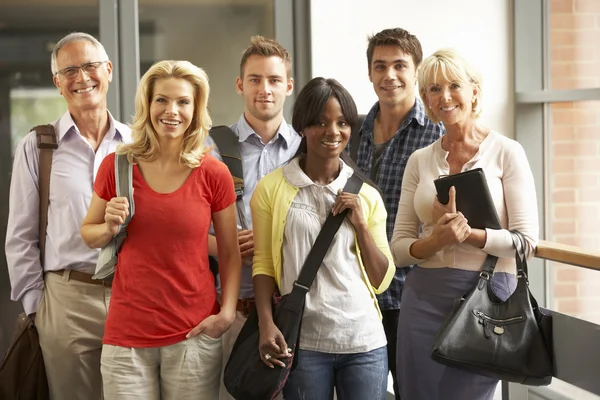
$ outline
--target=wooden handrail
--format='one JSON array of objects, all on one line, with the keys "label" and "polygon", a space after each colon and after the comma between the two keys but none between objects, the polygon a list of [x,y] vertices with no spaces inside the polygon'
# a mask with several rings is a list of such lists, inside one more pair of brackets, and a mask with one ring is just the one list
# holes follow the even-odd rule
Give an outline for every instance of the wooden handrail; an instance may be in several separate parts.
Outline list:
[{"label": "wooden handrail", "polygon": [[563,263],[564,263],[600,271],[600,253],[590,251],[574,246],[540,240],[537,246],[535,257]]}]

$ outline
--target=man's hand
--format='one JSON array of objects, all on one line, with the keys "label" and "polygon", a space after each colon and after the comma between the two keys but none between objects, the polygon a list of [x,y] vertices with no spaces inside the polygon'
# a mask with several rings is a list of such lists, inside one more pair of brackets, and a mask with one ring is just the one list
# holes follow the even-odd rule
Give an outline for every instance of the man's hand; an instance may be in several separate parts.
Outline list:
[{"label": "man's hand", "polygon": [[241,255],[242,259],[245,259],[253,256],[254,252],[253,230],[239,230],[238,233],[238,241]]}]

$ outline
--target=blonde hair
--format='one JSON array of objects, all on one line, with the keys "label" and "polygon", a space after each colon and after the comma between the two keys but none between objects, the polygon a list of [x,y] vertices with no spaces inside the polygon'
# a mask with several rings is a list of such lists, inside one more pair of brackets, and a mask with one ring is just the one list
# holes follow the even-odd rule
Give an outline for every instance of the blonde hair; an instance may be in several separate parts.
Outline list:
[{"label": "blonde hair", "polygon": [[191,123],[184,135],[180,158],[181,162],[191,168],[198,167],[204,154],[210,150],[205,147],[205,141],[212,123],[207,108],[209,93],[209,86],[207,74],[200,68],[187,61],[179,61],[168,60],[155,63],[142,77],[138,86],[135,98],[135,113],[131,127],[132,131],[132,143],[119,146],[117,154],[127,154],[129,160],[132,164],[136,160],[151,161],[158,158],[160,150],[157,133],[152,124],[150,114],[150,105],[155,85],[159,80],[171,78],[184,79],[194,87],[194,115]]},{"label": "blonde hair", "polygon": [[[420,96],[424,104],[427,105],[426,96],[428,86],[435,82],[439,70],[446,81],[451,82],[458,82],[472,84],[477,90],[477,94],[472,105],[473,117],[478,119],[482,111],[481,103],[482,91],[482,81],[480,73],[473,68],[456,50],[447,48],[437,51],[423,61],[418,73],[418,83]],[[436,123],[440,122],[432,112],[430,108],[426,106],[425,108],[427,116],[432,122]]]}]

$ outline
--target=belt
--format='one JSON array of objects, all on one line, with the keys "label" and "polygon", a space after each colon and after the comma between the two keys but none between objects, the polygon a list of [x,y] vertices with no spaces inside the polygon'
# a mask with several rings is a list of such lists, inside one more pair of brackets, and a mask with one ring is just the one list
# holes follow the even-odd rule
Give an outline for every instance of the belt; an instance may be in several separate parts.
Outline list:
[{"label": "belt", "polygon": [[59,270],[57,271],[49,271],[47,272],[62,276],[68,271],[69,271],[69,279],[80,282],[85,283],[97,285],[101,285],[107,287],[111,287],[111,282],[106,282],[102,280],[98,280],[92,279],[92,275],[78,271],[74,270]]},{"label": "belt", "polygon": [[256,308],[255,299],[253,298],[248,298],[246,299],[239,299],[238,298],[236,310],[240,312],[246,317]]}]

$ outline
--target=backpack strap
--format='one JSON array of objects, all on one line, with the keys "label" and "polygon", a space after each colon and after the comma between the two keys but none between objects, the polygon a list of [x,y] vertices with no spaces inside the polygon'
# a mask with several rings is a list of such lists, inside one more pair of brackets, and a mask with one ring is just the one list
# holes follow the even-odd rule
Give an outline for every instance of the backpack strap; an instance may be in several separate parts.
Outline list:
[{"label": "backpack strap", "polygon": [[38,174],[39,196],[39,237],[40,261],[43,268],[44,260],[48,217],[49,199],[50,181],[52,164],[53,152],[58,146],[55,130],[53,125],[50,124],[46,125],[34,126],[31,130],[36,132],[37,142],[37,146],[39,150],[39,163]]},{"label": "backpack strap", "polygon": [[209,134],[217,146],[222,159],[228,168],[233,178],[237,200],[240,200],[243,194],[244,189],[243,168],[238,137],[228,126],[220,125],[211,128]]},{"label": "backpack strap", "polygon": [[135,207],[133,193],[132,170],[132,166],[128,159],[126,154],[115,154],[115,171],[116,191],[117,197],[126,197],[129,204],[129,215],[119,229],[118,235],[126,235],[126,229],[132,218],[135,212]]},{"label": "backpack strap", "polygon": [[361,114],[358,116],[358,120],[357,127],[353,130],[351,134],[350,145],[350,157],[356,164],[358,160],[358,153],[360,145],[360,139],[362,135],[362,126],[367,115]]}]

